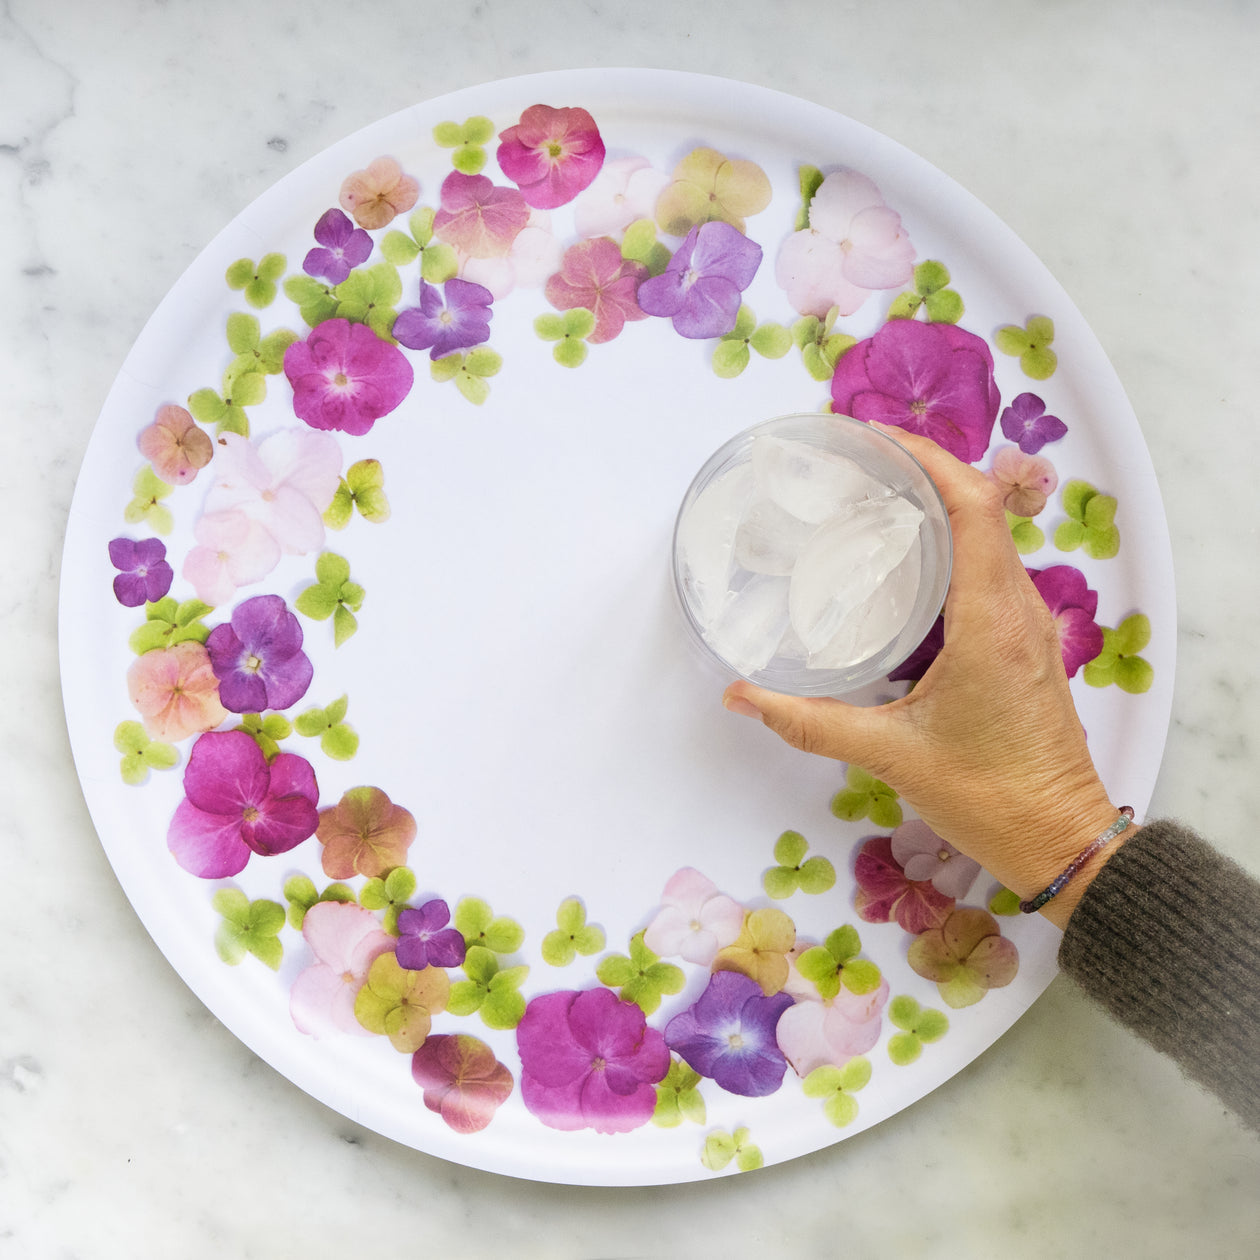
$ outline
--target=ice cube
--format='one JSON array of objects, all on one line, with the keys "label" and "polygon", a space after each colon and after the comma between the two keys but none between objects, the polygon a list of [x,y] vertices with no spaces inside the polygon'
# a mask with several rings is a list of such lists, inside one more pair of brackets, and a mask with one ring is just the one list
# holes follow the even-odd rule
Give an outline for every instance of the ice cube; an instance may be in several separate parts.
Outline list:
[{"label": "ice cube", "polygon": [[786,511],[771,499],[760,499],[751,503],[740,522],[735,537],[734,557],[740,566],[751,572],[784,576],[790,574],[798,556],[817,528],[815,524],[805,522]]},{"label": "ice cube", "polygon": [[808,669],[843,669],[871,658],[895,639],[905,627],[917,599],[921,570],[921,542],[917,536],[901,561],[868,598],[843,617],[834,636],[820,651],[809,655]]},{"label": "ice cube", "polygon": [[759,495],[769,498],[798,519],[813,524],[820,524],[836,513],[844,504],[862,499],[887,496],[891,491],[868,475],[851,459],[802,442],[762,434],[754,440],[751,450],[751,460]]},{"label": "ice cube", "polygon": [[705,487],[686,511],[679,524],[677,544],[692,609],[702,626],[712,623],[720,613],[727,596],[733,563],[735,533],[752,493],[753,477],[750,465],[745,463],[727,470]]},{"label": "ice cube", "polygon": [[847,614],[869,599],[886,578],[898,566],[916,540],[924,513],[899,495],[851,504],[820,526],[799,557],[790,580],[789,607],[792,626],[809,653],[821,652],[839,632]]},{"label": "ice cube", "polygon": [[753,576],[739,591],[731,594],[713,625],[703,627],[706,639],[717,653],[739,673],[750,674],[764,668],[774,657],[788,627],[788,602],[789,578],[759,574]]}]

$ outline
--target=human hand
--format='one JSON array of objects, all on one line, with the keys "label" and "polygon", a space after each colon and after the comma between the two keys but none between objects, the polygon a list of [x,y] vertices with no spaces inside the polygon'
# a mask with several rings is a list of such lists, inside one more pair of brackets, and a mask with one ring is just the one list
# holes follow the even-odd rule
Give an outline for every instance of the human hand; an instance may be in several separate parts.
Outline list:
[{"label": "human hand", "polygon": [[[860,766],[895,789],[938,835],[975,860],[1023,898],[1043,890],[1118,814],[1096,772],[1070,692],[1053,617],[1028,576],[1012,541],[998,487],[978,470],[962,463],[929,439],[878,425],[916,457],[936,483],[948,510],[954,545],[953,568],[945,610],[944,648],[910,694],[880,707],[862,708],[837,699],[788,697],[739,680],[726,689],[724,704],[733,712],[759,718],[791,746]],[[1093,861],[1041,912],[1062,928],[1093,874],[1118,845],[1113,844]]]}]

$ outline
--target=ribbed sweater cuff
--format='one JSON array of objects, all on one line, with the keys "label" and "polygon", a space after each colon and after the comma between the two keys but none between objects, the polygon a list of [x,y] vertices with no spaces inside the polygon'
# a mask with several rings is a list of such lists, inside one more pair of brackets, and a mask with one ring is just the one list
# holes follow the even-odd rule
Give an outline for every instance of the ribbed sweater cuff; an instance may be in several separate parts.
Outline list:
[{"label": "ribbed sweater cuff", "polygon": [[1215,851],[1189,829],[1169,820],[1148,823],[1101,868],[1070,918],[1058,955],[1061,968],[1126,1026],[1176,1061],[1188,1076],[1209,1088],[1250,1127],[1260,1132],[1260,884],[1235,863]]}]

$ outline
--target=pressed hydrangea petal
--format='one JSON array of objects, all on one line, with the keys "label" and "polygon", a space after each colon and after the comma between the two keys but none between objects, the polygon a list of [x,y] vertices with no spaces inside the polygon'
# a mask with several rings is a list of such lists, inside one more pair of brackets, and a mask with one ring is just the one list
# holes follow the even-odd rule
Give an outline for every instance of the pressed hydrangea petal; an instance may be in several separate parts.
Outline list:
[{"label": "pressed hydrangea petal", "polygon": [[244,808],[258,806],[266,797],[270,780],[266,759],[255,740],[244,731],[204,733],[194,744],[185,770],[183,783],[186,796],[195,807],[207,813],[235,817],[238,827]]},{"label": "pressed hydrangea petal", "polygon": [[749,286],[762,260],[762,248],[728,223],[715,221],[699,226],[689,264],[703,276],[718,275],[741,291]]},{"label": "pressed hydrangea petal", "polygon": [[908,282],[913,276],[914,247],[901,230],[901,219],[897,213],[882,205],[863,210],[851,222],[849,234],[850,247],[844,255],[844,275],[849,281],[870,290],[894,288]]},{"label": "pressed hydrangea petal", "polygon": [[412,1056],[412,1077],[424,1091],[423,1100],[427,1108],[438,1113],[449,1127],[461,1134],[477,1133],[488,1125],[500,1105],[510,1095],[514,1082],[511,1074],[484,1042],[466,1034],[437,1034],[430,1036]]},{"label": "pressed hydrangea petal", "polygon": [[127,681],[129,696],[144,720],[145,729],[153,738],[176,744],[191,734],[211,730],[227,718],[227,712],[219,700],[218,681],[213,672],[208,653],[201,643],[186,641],[169,648],[152,650],[139,657],[128,670]]},{"label": "pressed hydrangea petal", "polygon": [[257,819],[242,824],[241,837],[254,852],[264,856],[272,856],[290,850],[313,834],[318,821],[318,812],[313,802],[301,795],[269,799],[259,808]]},{"label": "pressed hydrangea petal", "polygon": [[187,798],[177,807],[168,830],[167,842],[169,850],[182,868],[202,878],[213,879],[225,878],[239,873],[247,864],[251,851],[241,837],[241,815],[212,814],[199,809]]},{"label": "pressed hydrangea petal", "polygon": [[563,1086],[581,1078],[590,1070],[591,1054],[575,1041],[569,1029],[568,1013],[578,993],[561,991],[536,997],[530,1002],[517,1029],[523,1071],[539,1083],[549,1087]]},{"label": "pressed hydrangea petal", "polygon": [[583,1114],[582,1099],[586,1078],[578,1074],[558,1085],[547,1085],[523,1066],[521,1081],[521,1097],[527,1109],[548,1127],[563,1131],[575,1131],[587,1127],[588,1122]]},{"label": "pressed hydrangea petal", "polygon": [[842,170],[826,175],[809,202],[809,225],[836,242],[847,239],[853,219],[867,208],[883,206],[883,198],[877,186],[869,177],[855,170]]}]

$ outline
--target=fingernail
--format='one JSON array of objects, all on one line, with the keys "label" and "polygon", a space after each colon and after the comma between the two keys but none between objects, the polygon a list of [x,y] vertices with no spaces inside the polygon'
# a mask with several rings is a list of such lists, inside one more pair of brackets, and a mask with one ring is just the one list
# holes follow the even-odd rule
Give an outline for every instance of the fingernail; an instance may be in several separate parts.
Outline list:
[{"label": "fingernail", "polygon": [[726,709],[739,715],[759,720],[764,720],[762,712],[746,699],[737,695],[724,697],[723,703]]}]

